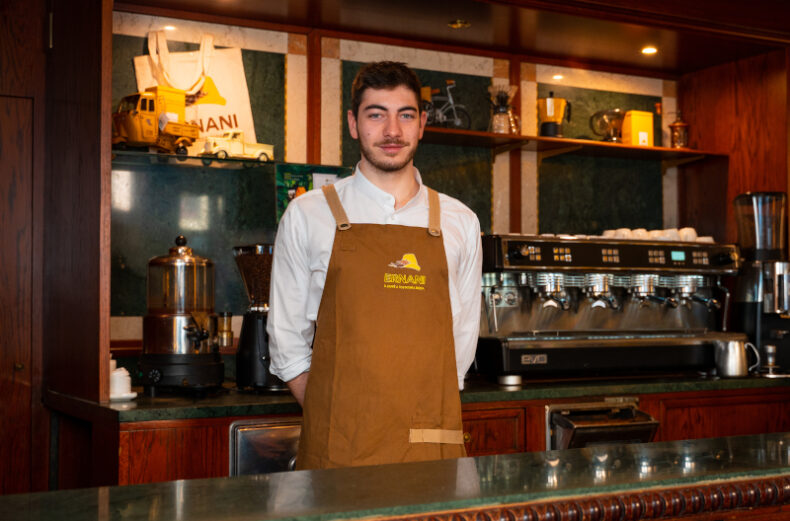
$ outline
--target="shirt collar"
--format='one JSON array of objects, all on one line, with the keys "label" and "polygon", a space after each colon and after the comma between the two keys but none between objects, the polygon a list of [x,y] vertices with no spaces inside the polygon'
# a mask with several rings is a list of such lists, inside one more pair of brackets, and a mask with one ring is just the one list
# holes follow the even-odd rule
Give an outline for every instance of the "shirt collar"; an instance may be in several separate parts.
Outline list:
[{"label": "shirt collar", "polygon": [[[358,163],[353,176],[354,187],[381,206],[390,209],[394,208],[394,196],[376,186],[362,173]],[[426,207],[428,206],[427,190],[422,181],[421,175],[416,167],[413,168],[415,179],[419,185],[419,189],[415,197],[406,204],[400,210],[410,207],[415,204],[420,204]]]}]

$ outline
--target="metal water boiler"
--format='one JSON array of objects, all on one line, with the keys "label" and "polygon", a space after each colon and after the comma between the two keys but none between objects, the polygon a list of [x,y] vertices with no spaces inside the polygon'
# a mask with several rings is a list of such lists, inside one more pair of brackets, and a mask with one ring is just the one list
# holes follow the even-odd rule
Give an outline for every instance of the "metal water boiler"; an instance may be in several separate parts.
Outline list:
[{"label": "metal water boiler", "polygon": [[217,316],[214,311],[214,265],[211,260],[194,254],[185,237],[179,234],[167,255],[152,258],[148,263],[147,286],[147,313],[143,320],[143,352],[139,364],[143,383],[146,393],[153,396],[158,388],[181,389],[201,391],[222,385],[224,375],[224,365],[219,351],[217,329]]}]

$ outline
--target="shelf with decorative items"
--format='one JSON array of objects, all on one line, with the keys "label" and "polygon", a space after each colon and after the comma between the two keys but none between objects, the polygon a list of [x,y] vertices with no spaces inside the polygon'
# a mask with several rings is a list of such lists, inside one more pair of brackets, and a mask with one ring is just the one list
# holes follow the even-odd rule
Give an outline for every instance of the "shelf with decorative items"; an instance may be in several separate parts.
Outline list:
[{"label": "shelf with decorative items", "polygon": [[637,146],[618,143],[580,139],[493,133],[489,132],[431,127],[426,127],[422,141],[426,143],[448,145],[473,146],[491,148],[495,154],[518,148],[536,152],[543,158],[566,153],[574,153],[590,156],[653,160],[662,161],[667,167],[702,159],[710,156],[727,157],[727,154],[711,151],[686,148],[676,148],[649,146]]}]

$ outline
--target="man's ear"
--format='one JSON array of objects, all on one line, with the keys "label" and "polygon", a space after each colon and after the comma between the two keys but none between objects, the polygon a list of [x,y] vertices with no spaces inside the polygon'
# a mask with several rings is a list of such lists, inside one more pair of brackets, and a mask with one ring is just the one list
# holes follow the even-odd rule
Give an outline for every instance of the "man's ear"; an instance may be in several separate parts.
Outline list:
[{"label": "man's ear", "polygon": [[428,112],[423,110],[420,114],[420,126],[419,139],[422,139],[423,135],[427,122]]},{"label": "man's ear", "polygon": [[348,124],[350,134],[353,139],[357,140],[359,137],[357,126],[357,122],[352,110],[348,110],[347,114]]}]

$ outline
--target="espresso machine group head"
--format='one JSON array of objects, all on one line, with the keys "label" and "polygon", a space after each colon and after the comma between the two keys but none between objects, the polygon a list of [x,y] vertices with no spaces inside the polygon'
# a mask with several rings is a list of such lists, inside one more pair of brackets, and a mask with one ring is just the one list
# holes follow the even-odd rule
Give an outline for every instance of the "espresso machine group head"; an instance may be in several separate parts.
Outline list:
[{"label": "espresso machine group head", "polygon": [[790,368],[790,311],[790,265],[788,261],[786,243],[786,194],[782,192],[747,192],[736,197],[733,202],[738,232],[738,238],[742,259],[742,264],[736,287],[733,318],[733,327],[746,333],[749,338],[758,348],[766,363],[764,367],[768,371],[768,375],[773,376]]},{"label": "espresso machine group head", "polygon": [[273,253],[273,244],[253,244],[253,245],[233,247],[234,256],[251,304],[243,317],[236,358],[236,373],[237,387],[241,389],[266,390],[285,390],[285,384],[269,371],[270,363],[268,343],[268,336],[266,332],[267,317],[269,309],[268,303]]}]

